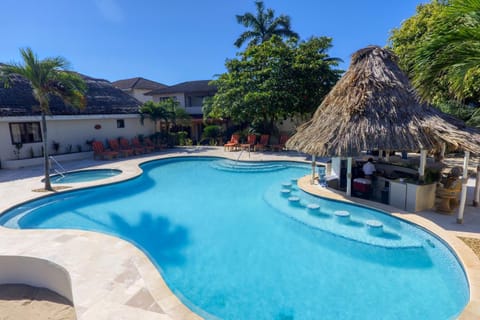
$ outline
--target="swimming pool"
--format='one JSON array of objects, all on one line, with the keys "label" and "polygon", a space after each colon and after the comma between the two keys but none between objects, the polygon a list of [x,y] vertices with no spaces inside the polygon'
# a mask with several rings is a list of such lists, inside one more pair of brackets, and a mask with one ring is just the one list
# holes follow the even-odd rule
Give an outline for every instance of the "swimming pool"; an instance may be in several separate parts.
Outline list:
[{"label": "swimming pool", "polygon": [[[468,284],[463,271],[455,257],[438,238],[410,224],[370,209],[309,196],[296,188],[292,180],[308,174],[310,166],[284,162],[271,162],[248,164],[231,162],[215,158],[181,158],[147,163],[141,167],[145,171],[141,177],[118,184],[60,194],[21,205],[0,217],[0,223],[13,228],[73,228],[99,231],[119,236],[132,242],[145,251],[156,265],[172,290],[185,304],[206,318],[237,319],[318,319],[320,314],[322,319],[449,319],[461,312],[469,298]],[[366,228],[366,220],[381,221],[385,233],[381,236],[369,234]],[[281,192],[287,187],[303,204],[293,206]],[[342,221],[334,212],[342,210],[351,213],[349,222]],[[310,212],[303,206],[313,202],[320,206],[319,212]]]},{"label": "swimming pool", "polygon": [[91,169],[93,170],[88,170],[72,171],[54,175],[50,176],[51,182],[55,184],[62,183],[75,183],[86,182],[104,179],[112,177],[117,175],[121,173],[121,170],[113,169]]}]

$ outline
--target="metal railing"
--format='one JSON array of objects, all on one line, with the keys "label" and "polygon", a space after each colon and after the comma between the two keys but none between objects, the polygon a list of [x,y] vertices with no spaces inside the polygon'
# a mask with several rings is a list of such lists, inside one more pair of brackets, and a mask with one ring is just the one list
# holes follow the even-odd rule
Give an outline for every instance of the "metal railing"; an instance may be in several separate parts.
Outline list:
[{"label": "metal railing", "polygon": [[64,178],[64,174],[65,174],[67,170],[52,156],[49,156],[50,161],[51,159],[51,164],[52,162],[61,170],[56,169],[52,164],[51,166],[51,170],[52,170],[57,174]]}]

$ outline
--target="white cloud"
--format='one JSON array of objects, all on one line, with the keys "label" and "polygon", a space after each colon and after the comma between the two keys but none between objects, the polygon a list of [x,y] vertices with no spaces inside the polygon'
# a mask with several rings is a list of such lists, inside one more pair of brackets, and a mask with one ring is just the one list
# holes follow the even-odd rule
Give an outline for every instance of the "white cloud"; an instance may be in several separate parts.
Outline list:
[{"label": "white cloud", "polygon": [[120,22],[122,21],[124,17],[123,12],[119,5],[118,6],[117,0],[94,0],[94,2],[96,6],[99,10],[103,17],[112,22]]}]

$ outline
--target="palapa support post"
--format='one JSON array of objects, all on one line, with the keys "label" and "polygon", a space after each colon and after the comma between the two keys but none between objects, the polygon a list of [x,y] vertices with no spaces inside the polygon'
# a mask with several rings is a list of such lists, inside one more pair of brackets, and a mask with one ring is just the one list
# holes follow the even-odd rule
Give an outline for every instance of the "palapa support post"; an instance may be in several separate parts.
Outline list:
[{"label": "palapa support post", "polygon": [[467,188],[468,176],[468,165],[470,152],[469,151],[465,151],[462,180],[462,186],[460,198],[460,204],[458,210],[457,224],[463,224],[463,216],[466,203]]},{"label": "palapa support post", "polygon": [[439,157],[439,160],[443,160],[445,157],[446,148],[446,144],[447,143],[443,142],[441,144],[441,149]]},{"label": "palapa support post", "polygon": [[427,157],[427,150],[423,149],[422,149],[420,153],[420,162],[418,170],[419,175],[419,179],[420,181],[424,181],[425,169]]},{"label": "palapa support post", "polygon": [[315,170],[316,164],[316,156],[314,155],[312,155],[312,172],[311,181],[310,181],[313,186],[315,178],[315,174],[316,168]]},{"label": "palapa support post", "polygon": [[479,206],[480,198],[480,163],[478,166],[477,164],[476,180],[475,185],[474,196],[473,205],[474,207],[478,207]]},{"label": "palapa support post", "polygon": [[350,197],[351,195],[351,189],[352,165],[352,157],[348,157],[347,160],[347,184],[346,195]]},{"label": "palapa support post", "polygon": [[385,161],[388,162],[390,161],[390,152],[389,150],[385,150]]}]

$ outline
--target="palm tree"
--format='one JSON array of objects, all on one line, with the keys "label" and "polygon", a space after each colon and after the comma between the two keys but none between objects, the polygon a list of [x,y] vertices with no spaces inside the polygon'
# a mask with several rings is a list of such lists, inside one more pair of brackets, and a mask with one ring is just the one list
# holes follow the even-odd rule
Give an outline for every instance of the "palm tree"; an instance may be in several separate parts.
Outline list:
[{"label": "palm tree", "polygon": [[243,15],[236,15],[237,22],[250,30],[243,32],[235,42],[234,45],[240,48],[246,41],[250,39],[249,45],[256,45],[268,40],[274,35],[278,35],[280,37],[285,37],[289,38],[294,37],[299,38],[298,34],[292,31],[291,29],[289,16],[281,15],[275,18],[273,9],[265,9],[263,1],[255,1],[256,9],[256,15],[250,13],[246,13]]},{"label": "palm tree", "polygon": [[[459,100],[463,100],[468,97],[477,98],[477,104],[480,96],[479,86],[480,64],[480,0],[452,0],[445,10],[444,16],[438,24],[438,29],[433,30],[427,43],[416,51],[413,82],[424,99],[431,99],[435,94],[436,83],[446,86],[453,97]],[[467,124],[480,125],[480,108],[476,108]],[[474,193],[474,206],[478,206],[480,199],[480,187],[477,177]],[[477,176],[480,177],[480,166],[477,166]]]},{"label": "palm tree", "polygon": [[447,87],[452,96],[460,100],[465,99],[471,92],[472,87],[478,87],[478,75],[480,71],[480,14],[480,0],[452,0],[444,12],[444,16],[440,18],[425,45],[418,48],[415,54],[413,83],[423,98],[429,100],[435,96],[439,84]]},{"label": "palm tree", "polygon": [[145,118],[147,118],[154,122],[155,132],[157,129],[157,125],[159,121],[163,120],[166,122],[168,121],[169,117],[168,111],[159,103],[156,103],[152,101],[146,101],[140,108],[140,120],[143,126]]},{"label": "palm tree", "polygon": [[20,49],[21,55],[23,59],[23,64],[15,63],[3,66],[2,71],[3,75],[6,79],[5,85],[9,86],[14,75],[19,75],[28,80],[32,88],[34,97],[39,103],[41,115],[41,130],[43,139],[43,143],[45,184],[45,190],[52,191],[49,173],[50,169],[48,149],[47,130],[46,115],[50,113],[49,100],[52,95],[58,96],[65,103],[82,109],[86,103],[85,95],[86,89],[86,85],[82,78],[77,74],[67,71],[69,64],[64,58],[60,57],[46,58],[40,61],[30,48]]},{"label": "palm tree", "polygon": [[169,98],[163,102],[163,106],[167,111],[168,109],[169,119],[175,127],[177,125],[185,126],[190,124],[191,117],[190,115],[184,108],[180,107],[180,103],[177,101],[171,98]]}]

